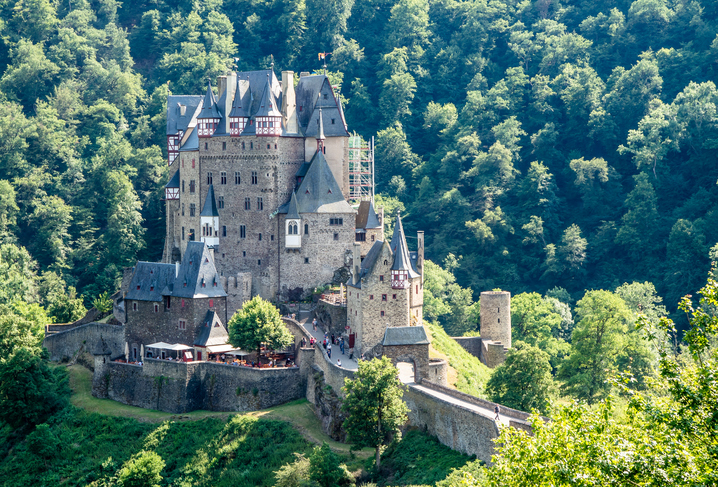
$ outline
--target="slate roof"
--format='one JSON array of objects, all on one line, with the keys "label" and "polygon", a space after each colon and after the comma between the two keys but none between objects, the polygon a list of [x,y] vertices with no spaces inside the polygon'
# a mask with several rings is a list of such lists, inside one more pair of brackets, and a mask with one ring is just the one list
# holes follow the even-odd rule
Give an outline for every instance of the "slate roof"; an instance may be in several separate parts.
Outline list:
[{"label": "slate roof", "polygon": [[228,333],[216,312],[209,309],[199,329],[199,333],[194,342],[194,346],[207,347],[207,346],[222,345],[228,343]]},{"label": "slate roof", "polygon": [[[166,129],[167,135],[174,135],[181,131],[186,131],[189,124],[202,101],[202,96],[198,95],[169,95],[167,101],[167,124]],[[180,104],[186,106],[185,115],[181,114]]]},{"label": "slate roof", "polygon": [[430,344],[426,331],[424,326],[414,326],[392,327],[391,326],[386,328],[382,346],[389,346],[416,345],[426,345]]},{"label": "slate roof", "polygon": [[172,296],[189,298],[212,297],[226,297],[227,295],[222,286],[219,274],[216,269],[211,255],[205,242],[188,242],[172,291]]},{"label": "slate roof", "polygon": [[[296,192],[297,202],[298,213],[355,213],[354,209],[347,203],[335,178],[322,152],[317,150],[303,180]],[[289,201],[278,209],[278,213],[288,213]]]},{"label": "slate roof", "polygon": [[319,132],[319,114],[321,109],[323,113],[324,136],[348,136],[342,111],[339,103],[335,97],[328,76],[318,75],[301,77],[295,90],[297,107],[302,107],[301,112],[298,108],[298,122],[305,136],[310,137],[317,137]]},{"label": "slate roof", "polygon": [[382,228],[373,206],[373,202],[369,201],[361,201],[358,210],[356,221],[356,229],[367,229]]},{"label": "slate roof", "polygon": [[218,109],[217,105],[217,101],[213,92],[212,91],[211,82],[208,83],[207,91],[204,97],[201,110],[197,118],[208,119],[217,118],[221,118],[221,114]]},{"label": "slate roof", "polygon": [[135,266],[129,289],[125,297],[126,300],[162,302],[163,292],[175,279],[175,264],[145,262],[139,261]]},{"label": "slate roof", "polygon": [[268,116],[275,117],[280,117],[283,115],[277,106],[277,101],[273,93],[269,75],[268,75],[264,84],[264,89],[257,110],[253,115],[255,117],[261,116],[262,117]]},{"label": "slate roof", "polygon": [[294,191],[291,195],[286,217],[288,219],[300,219],[297,207],[297,201],[296,194]]},{"label": "slate roof", "polygon": [[[268,74],[270,79],[271,93],[273,94],[276,106],[281,106],[281,98],[282,94],[280,84],[273,70],[269,70],[247,71],[238,73],[238,80],[242,79],[248,82],[248,87],[249,93],[248,98],[241,99],[250,103],[243,105],[244,110],[249,110],[249,115],[254,116],[259,109],[262,96],[263,96],[267,81]],[[247,96],[245,91],[244,96]]]},{"label": "slate roof", "polygon": [[174,174],[167,184],[166,183],[165,188],[179,188],[180,186],[180,171],[176,170]]},{"label": "slate roof", "polygon": [[242,117],[249,118],[249,110],[252,100],[252,94],[250,88],[249,79],[245,80],[241,79],[241,72],[237,79],[237,84],[235,92],[235,97],[233,101],[232,108],[229,117]]},{"label": "slate roof", "polygon": [[384,245],[389,245],[384,241],[379,240],[374,242],[374,243],[367,254],[361,262],[359,280],[355,285],[353,281],[351,277],[346,284],[355,288],[361,289],[361,279],[371,272],[381,252]]},{"label": "slate roof", "polygon": [[418,273],[415,271],[410,258],[402,223],[400,215],[398,214],[394,229],[394,233],[392,237],[391,248],[394,254],[394,260],[391,270],[397,270],[408,271],[409,278],[419,277]]},{"label": "slate roof", "polygon": [[191,151],[199,151],[199,140],[196,127],[193,127],[188,137],[184,144],[180,147],[179,152]]},{"label": "slate roof", "polygon": [[212,217],[217,217],[219,216],[215,199],[214,191],[212,183],[208,186],[208,191],[203,208],[199,216]]}]

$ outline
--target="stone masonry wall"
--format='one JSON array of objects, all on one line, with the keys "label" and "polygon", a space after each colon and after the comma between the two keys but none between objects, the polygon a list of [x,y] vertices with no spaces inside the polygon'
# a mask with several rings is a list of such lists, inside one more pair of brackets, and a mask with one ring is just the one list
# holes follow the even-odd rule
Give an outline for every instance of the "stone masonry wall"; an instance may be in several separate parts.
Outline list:
[{"label": "stone masonry wall", "polygon": [[451,337],[468,352],[472,355],[478,358],[482,357],[481,356],[482,342],[482,337]]},{"label": "stone masonry wall", "polygon": [[124,346],[125,342],[124,333],[124,326],[101,323],[89,323],[84,325],[62,332],[46,336],[43,345],[49,352],[51,361],[61,361],[67,359],[71,359],[80,349],[84,345],[84,351],[92,351],[101,336],[113,352],[112,357],[117,357],[124,354]]},{"label": "stone masonry wall", "polygon": [[316,307],[315,314],[318,321],[322,324],[324,329],[329,333],[333,333],[340,336],[346,332],[347,318],[347,307],[333,304],[323,300],[319,300]]},{"label": "stone masonry wall", "polygon": [[426,429],[428,433],[437,437],[441,443],[455,450],[474,456],[489,464],[494,450],[493,439],[499,436],[498,428],[492,419],[481,415],[468,409],[434,397],[414,387],[410,386],[404,394],[404,400],[410,410],[409,421],[412,426]]}]

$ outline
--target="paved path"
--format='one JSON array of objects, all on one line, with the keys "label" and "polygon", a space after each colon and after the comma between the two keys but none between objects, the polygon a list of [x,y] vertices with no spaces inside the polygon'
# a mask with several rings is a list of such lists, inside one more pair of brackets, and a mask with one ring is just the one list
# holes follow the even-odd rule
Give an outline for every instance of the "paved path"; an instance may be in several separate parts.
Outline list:
[{"label": "paved path", "polygon": [[[297,317],[301,326],[320,343],[324,340],[324,332],[320,321],[317,331],[313,331],[312,322],[313,312],[300,312]],[[343,356],[338,345],[332,345],[332,360],[335,365],[337,363],[337,359],[341,359],[342,364],[341,367],[351,370],[358,370],[358,365],[356,359],[349,359],[348,349],[345,347],[345,353]]]},{"label": "paved path", "polygon": [[[464,408],[475,412],[490,419],[494,419],[495,415],[494,411],[488,408],[482,407],[478,405],[466,402],[449,395],[437,391],[414,383],[409,383],[407,385],[424,393],[453,404],[458,405]],[[504,426],[510,426],[509,422],[512,418],[502,415],[500,415],[499,423]],[[523,422],[519,419],[512,419],[517,422]]]}]

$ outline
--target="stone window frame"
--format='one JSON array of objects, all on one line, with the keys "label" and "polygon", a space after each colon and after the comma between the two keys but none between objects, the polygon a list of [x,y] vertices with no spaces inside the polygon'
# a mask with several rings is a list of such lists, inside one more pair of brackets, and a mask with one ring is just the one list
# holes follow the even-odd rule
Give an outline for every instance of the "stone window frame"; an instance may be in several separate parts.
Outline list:
[{"label": "stone window frame", "polygon": [[382,310],[380,312],[380,317],[384,317],[385,316],[385,312],[386,311]]},{"label": "stone window frame", "polygon": [[258,184],[258,172],[256,171],[252,171],[251,174],[251,184],[256,185]]},{"label": "stone window frame", "polygon": [[387,301],[388,297],[388,295],[386,294],[382,294],[382,301],[385,302]]},{"label": "stone window frame", "polygon": [[251,198],[249,197],[245,197],[244,208],[246,210],[251,210]]},{"label": "stone window frame", "polygon": [[246,238],[246,226],[244,225],[240,225],[240,238],[242,239]]},{"label": "stone window frame", "polygon": [[137,303],[135,302],[133,302],[133,311],[137,311],[138,307],[137,308]]},{"label": "stone window frame", "polygon": [[235,185],[237,185],[241,184],[241,175],[239,171],[235,171]]},{"label": "stone window frame", "polygon": [[309,227],[308,223],[305,223],[304,228],[304,233],[305,235],[309,235]]},{"label": "stone window frame", "polygon": [[217,200],[218,205],[218,209],[224,209],[225,205],[224,196],[218,196],[218,202]]},{"label": "stone window frame", "polygon": [[385,276],[381,275],[379,277],[380,282],[383,282],[384,281],[384,277]]},{"label": "stone window frame", "polygon": [[222,227],[222,236],[225,237],[227,236],[227,228],[224,224]]},{"label": "stone window frame", "polygon": [[395,299],[393,300],[397,299],[397,295],[395,294],[393,294],[392,297],[392,299]]},{"label": "stone window frame", "polygon": [[220,172],[220,184],[222,185],[226,185],[227,183],[227,174],[225,171],[221,171],[223,172]]},{"label": "stone window frame", "polygon": [[183,319],[179,319],[178,322],[178,329],[181,330],[186,330],[186,320]]},{"label": "stone window frame", "polygon": [[195,231],[192,227],[190,230],[189,228],[189,241],[194,241],[196,240]]},{"label": "stone window frame", "polygon": [[213,173],[211,172],[207,172],[207,183],[208,185],[212,185],[213,183]]},{"label": "stone window frame", "polygon": [[159,312],[159,306],[158,304],[154,304],[154,312],[157,313]]},{"label": "stone window frame", "polygon": [[333,240],[338,241],[339,239],[339,235],[338,233],[334,233],[333,236]]},{"label": "stone window frame", "polygon": [[370,295],[369,298],[371,300],[375,299],[374,298],[374,295]]},{"label": "stone window frame", "polygon": [[190,203],[189,208],[189,216],[191,217],[195,217],[196,213],[196,204],[194,203]]},{"label": "stone window frame", "polygon": [[342,226],[343,224],[343,218],[330,218],[329,225],[332,226]]},{"label": "stone window frame", "polygon": [[196,184],[195,180],[190,180],[189,189],[190,194],[194,194],[196,191]]},{"label": "stone window frame", "polygon": [[257,211],[263,211],[263,197],[257,197]]},{"label": "stone window frame", "polygon": [[307,264],[309,264],[309,257],[305,257],[304,259],[304,263]]}]

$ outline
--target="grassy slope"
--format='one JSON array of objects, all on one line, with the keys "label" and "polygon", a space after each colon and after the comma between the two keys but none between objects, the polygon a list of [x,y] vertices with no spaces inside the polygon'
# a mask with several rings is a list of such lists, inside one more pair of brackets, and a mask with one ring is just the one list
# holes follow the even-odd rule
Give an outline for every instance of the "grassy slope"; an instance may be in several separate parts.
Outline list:
[{"label": "grassy slope", "polygon": [[449,382],[460,391],[479,397],[485,398],[484,391],[485,386],[491,375],[491,370],[483,364],[477,358],[470,354],[450,337],[446,333],[440,325],[426,322],[427,326],[432,338],[432,348],[449,361],[449,365],[455,372],[449,375]]},{"label": "grassy slope", "polygon": [[432,485],[441,480],[445,479],[452,469],[461,468],[473,458],[455,451],[439,443],[436,438],[418,430],[412,430],[405,435],[400,442],[394,443],[383,453],[382,469],[392,471],[391,476],[387,483],[379,482],[379,485],[394,485],[398,486],[411,485]]}]

